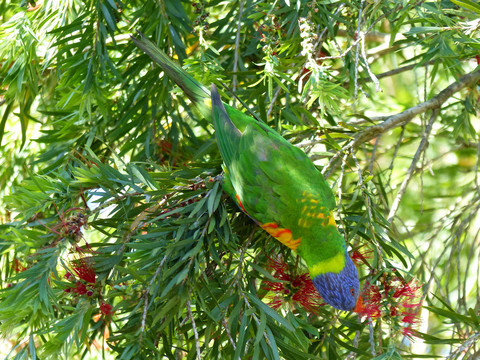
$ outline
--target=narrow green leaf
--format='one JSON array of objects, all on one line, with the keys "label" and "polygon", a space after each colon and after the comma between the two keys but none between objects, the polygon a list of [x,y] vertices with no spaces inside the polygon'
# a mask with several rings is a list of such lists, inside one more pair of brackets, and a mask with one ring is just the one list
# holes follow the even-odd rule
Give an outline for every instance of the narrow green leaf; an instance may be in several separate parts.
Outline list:
[{"label": "narrow green leaf", "polygon": [[110,11],[104,3],[101,4],[102,13],[110,29],[110,30],[115,31],[116,29],[116,24],[114,20],[113,16],[110,12]]},{"label": "narrow green leaf", "polygon": [[204,197],[199,201],[197,202],[195,207],[189,215],[189,218],[193,218],[193,216],[199,212],[203,207],[208,198]]},{"label": "narrow green leaf", "polygon": [[83,90],[83,94],[87,94],[92,87],[93,83],[93,79],[94,75],[93,76],[94,71],[93,58],[90,58],[88,65],[87,74],[86,78],[85,78]]},{"label": "narrow green leaf", "polygon": [[6,122],[10,114],[13,104],[13,102],[8,102],[6,107],[5,107],[1,122],[0,123],[0,147],[1,145],[5,129]]},{"label": "narrow green leaf", "polygon": [[432,306],[425,306],[426,309],[437,314],[450,319],[455,323],[459,322],[466,323],[473,325],[475,325],[475,321],[469,317],[456,312]]},{"label": "narrow green leaf", "polygon": [[265,312],[260,310],[260,323],[257,328],[257,332],[255,337],[255,341],[254,344],[257,345],[263,337],[264,335],[267,322],[267,318]]},{"label": "narrow green leaf", "polygon": [[469,0],[451,0],[453,3],[460,6],[470,10],[478,14],[480,14],[480,6],[479,4]]},{"label": "narrow green leaf", "polygon": [[215,200],[217,196],[217,192],[221,194],[221,192],[218,192],[219,184],[219,182],[216,182],[211,190],[209,191],[208,196],[208,201],[207,205],[209,216],[213,216],[212,215],[215,209],[214,208]]},{"label": "narrow green leaf", "polygon": [[270,328],[270,327],[267,326],[266,329],[267,336],[270,342],[270,347],[272,351],[275,360],[280,360],[280,357],[278,352],[278,348],[276,342],[275,337],[272,332]]},{"label": "narrow green leaf", "polygon": [[247,295],[251,300],[258,308],[262,310],[269,316],[284,326],[289,330],[294,332],[294,329],[290,322],[288,321],[275,311],[265,304],[253,294],[247,293]]},{"label": "narrow green leaf", "polygon": [[34,339],[33,333],[30,334],[29,345],[29,351],[31,360],[35,360],[37,359],[36,354],[35,340]]},{"label": "narrow green leaf", "polygon": [[240,325],[239,334],[236,343],[236,350],[234,354],[233,359],[241,359],[243,358],[242,354],[245,348],[246,342],[245,335],[249,326],[249,324],[247,324],[248,318],[248,317],[245,313],[242,317],[242,320]]},{"label": "narrow green leaf", "polygon": [[422,339],[425,343],[430,344],[453,344],[460,343],[465,340],[464,339],[456,338],[440,338],[430,334],[423,333],[419,331],[415,331],[415,336],[417,336]]}]

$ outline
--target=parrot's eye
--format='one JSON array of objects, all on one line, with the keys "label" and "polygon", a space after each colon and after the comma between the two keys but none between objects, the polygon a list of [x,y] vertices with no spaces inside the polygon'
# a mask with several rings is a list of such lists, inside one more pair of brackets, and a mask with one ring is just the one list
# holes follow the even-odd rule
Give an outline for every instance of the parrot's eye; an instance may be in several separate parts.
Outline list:
[{"label": "parrot's eye", "polygon": [[355,295],[355,291],[353,287],[350,287],[350,292],[353,297]]}]

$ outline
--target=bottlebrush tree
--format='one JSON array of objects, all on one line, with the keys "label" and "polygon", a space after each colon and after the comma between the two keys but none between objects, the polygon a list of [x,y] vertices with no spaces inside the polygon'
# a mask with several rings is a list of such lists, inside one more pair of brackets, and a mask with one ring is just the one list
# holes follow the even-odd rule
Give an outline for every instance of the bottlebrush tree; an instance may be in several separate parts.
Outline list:
[{"label": "bottlebrush tree", "polygon": [[[3,161],[0,170],[0,333],[4,339],[0,352],[5,359],[181,359],[391,359],[445,356],[452,359],[479,357],[479,227],[480,191],[478,173],[480,148],[479,93],[480,6],[475,1],[310,1],[298,0],[176,1],[51,0],[18,2],[7,0],[0,5],[0,153]],[[201,118],[175,84],[129,39],[139,30],[204,85],[216,84],[225,102],[258,118],[308,154],[322,172],[336,195],[335,219],[360,274],[364,308],[359,313],[338,311],[325,304],[316,292],[302,260],[253,222],[223,191],[221,160],[211,124]]]}]

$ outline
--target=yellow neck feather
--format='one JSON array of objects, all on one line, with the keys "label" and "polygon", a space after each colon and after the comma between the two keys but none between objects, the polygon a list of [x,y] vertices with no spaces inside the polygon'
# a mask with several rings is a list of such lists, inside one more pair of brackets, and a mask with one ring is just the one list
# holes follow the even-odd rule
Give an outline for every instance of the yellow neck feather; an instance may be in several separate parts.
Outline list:
[{"label": "yellow neck feather", "polygon": [[309,272],[312,278],[318,275],[324,274],[329,272],[334,273],[340,273],[344,269],[345,265],[345,253],[338,253],[338,254],[328,259],[319,262],[309,268]]}]

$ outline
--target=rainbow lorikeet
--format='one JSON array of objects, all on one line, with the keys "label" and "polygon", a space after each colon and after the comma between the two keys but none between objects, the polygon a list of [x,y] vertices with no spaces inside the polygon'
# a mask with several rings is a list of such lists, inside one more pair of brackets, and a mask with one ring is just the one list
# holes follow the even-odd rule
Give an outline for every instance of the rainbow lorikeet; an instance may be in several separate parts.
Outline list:
[{"label": "rainbow lorikeet", "polygon": [[293,250],[305,261],[314,285],[324,301],[336,308],[347,311],[360,307],[359,294],[359,281],[356,268],[348,254],[344,239],[337,229],[332,211],[335,207],[335,200],[331,189],[321,174],[304,152],[291,144],[276,132],[264,124],[222,102],[214,84],[211,88],[211,92],[194,79],[147,39],[143,37],[139,40],[132,37],[133,42],[159,64],[165,72],[185,93],[196,106],[202,115],[213,123],[220,152],[224,162],[225,175],[223,182],[224,190],[237,202],[238,206],[260,226],[279,241]]}]

